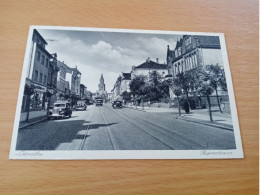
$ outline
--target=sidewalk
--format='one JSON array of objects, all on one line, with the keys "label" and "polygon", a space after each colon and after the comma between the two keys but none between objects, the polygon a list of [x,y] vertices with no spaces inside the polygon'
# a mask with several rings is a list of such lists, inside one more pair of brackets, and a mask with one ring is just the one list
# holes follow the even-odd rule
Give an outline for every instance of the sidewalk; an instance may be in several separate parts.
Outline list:
[{"label": "sidewalk", "polygon": [[[182,109],[181,112],[181,116],[176,117],[179,119],[197,123],[201,124],[220,128],[233,131],[233,127],[231,115],[228,113],[223,113],[223,114],[219,112],[218,108],[212,108],[212,114],[213,122],[210,122],[209,113],[208,109],[201,109],[193,110],[188,114],[186,114]],[[127,108],[133,109],[139,111],[145,112],[164,113],[174,113],[178,114],[178,108],[166,108],[154,107],[150,107],[134,106],[128,106]]]},{"label": "sidewalk", "polygon": [[177,118],[181,119],[207,125],[221,128],[234,131],[233,130],[233,125],[231,115],[228,113],[223,113],[223,114],[218,111],[218,109],[213,109],[212,115],[213,121],[214,122],[210,122],[209,112],[208,109],[199,109],[197,110],[192,110],[191,113],[187,114],[181,114],[183,115]]},{"label": "sidewalk", "polygon": [[125,108],[128,108],[140,111],[146,112],[150,112],[163,113],[173,113],[173,112],[177,113],[178,111],[174,108],[169,108],[153,107],[144,107],[144,108],[141,106],[129,106]]},{"label": "sidewalk", "polygon": [[20,122],[19,127],[19,129],[22,129],[35,124],[43,121],[47,120],[47,115],[45,116],[43,116],[31,119],[27,122],[23,121],[24,122]]}]

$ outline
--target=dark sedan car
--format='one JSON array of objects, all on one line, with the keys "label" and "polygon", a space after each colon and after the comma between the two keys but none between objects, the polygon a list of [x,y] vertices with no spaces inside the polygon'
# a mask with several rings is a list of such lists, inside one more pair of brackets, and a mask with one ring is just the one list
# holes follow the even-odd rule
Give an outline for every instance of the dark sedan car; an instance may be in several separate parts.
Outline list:
[{"label": "dark sedan car", "polygon": [[112,107],[115,108],[122,108],[122,101],[116,100],[118,101],[114,101],[112,104]]},{"label": "dark sedan car", "polygon": [[52,107],[48,110],[47,117],[48,119],[55,118],[62,118],[62,119],[66,117],[70,118],[72,114],[72,112],[70,102],[64,101],[58,101],[54,103],[54,107]]}]

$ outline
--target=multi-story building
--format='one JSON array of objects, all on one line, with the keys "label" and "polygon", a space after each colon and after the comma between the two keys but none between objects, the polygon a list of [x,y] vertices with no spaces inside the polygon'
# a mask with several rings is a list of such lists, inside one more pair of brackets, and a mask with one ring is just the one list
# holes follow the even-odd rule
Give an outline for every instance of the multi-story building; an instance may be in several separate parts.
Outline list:
[{"label": "multi-story building", "polygon": [[177,41],[176,45],[174,50],[170,50],[169,45],[167,51],[167,65],[169,69],[169,73],[174,77],[179,73],[194,69],[199,66],[205,66],[210,65],[214,65],[218,64],[218,65],[223,67],[223,63],[222,59],[220,43],[219,38],[215,36],[206,36],[184,35],[181,39]]},{"label": "multi-story building", "polygon": [[160,64],[158,59],[157,57],[156,62],[152,61],[149,57],[146,61],[138,66],[133,66],[132,68],[131,75],[131,79],[138,75],[143,75],[148,77],[146,78],[149,78],[151,72],[155,71],[163,76],[166,76],[168,74],[168,70],[166,64]]},{"label": "multi-story building", "polygon": [[85,99],[87,94],[85,94],[87,87],[84,86],[86,85],[80,84],[80,99]]},{"label": "multi-story building", "polygon": [[59,61],[58,60],[57,65],[60,70],[58,73],[57,77],[58,95],[58,99],[69,99],[73,98],[75,100],[74,102],[75,104],[76,98],[80,98],[80,88],[81,74],[77,68],[78,67],[72,68],[70,67],[63,62]]},{"label": "multi-story building", "polygon": [[[26,85],[34,88],[34,93],[31,98],[29,109],[32,110],[43,110],[47,108],[47,97],[46,99],[47,86],[48,70],[50,61],[53,57],[45,48],[47,44],[47,43],[37,30],[34,30],[33,32],[31,48],[30,47],[29,62],[28,68],[26,74]],[[26,102],[27,97],[25,94],[22,107],[22,111],[26,111],[27,107],[27,100]]]},{"label": "multi-story building", "polygon": [[47,88],[48,104],[49,106],[53,106],[54,102],[57,101],[57,95],[56,97],[57,91],[57,79],[58,73],[60,69],[58,68],[57,61],[57,55],[56,53],[52,55],[54,57],[50,60],[48,74]]},{"label": "multi-story building", "polygon": [[[213,36],[207,36],[187,35],[183,35],[177,42],[175,46],[174,50],[170,50],[170,48],[168,45],[167,52],[167,62],[168,72],[172,77],[176,77],[177,74],[188,71],[192,71],[198,67],[202,67],[206,70],[209,65],[217,65],[223,68],[223,64],[221,52],[221,47],[219,37]],[[215,91],[211,96],[211,102],[213,105],[217,103],[215,96]],[[228,94],[220,89],[219,90],[219,95],[224,97]],[[170,94],[171,98],[176,97],[170,89]]]},{"label": "multi-story building", "polygon": [[122,73],[122,77],[120,85],[120,94],[121,94],[126,91],[126,92],[130,92],[130,87],[131,77],[131,73]]},{"label": "multi-story building", "polygon": [[111,91],[111,99],[112,101],[120,99],[121,92],[120,88],[121,90],[121,85],[122,77],[123,76],[119,75],[116,81],[112,90]]},{"label": "multi-story building", "polygon": [[61,100],[64,99],[68,99],[70,95],[70,83],[71,82],[67,81],[66,76],[68,72],[71,72],[70,67],[67,66],[64,62],[58,61],[57,62],[57,66],[60,70],[57,75],[57,99]]}]

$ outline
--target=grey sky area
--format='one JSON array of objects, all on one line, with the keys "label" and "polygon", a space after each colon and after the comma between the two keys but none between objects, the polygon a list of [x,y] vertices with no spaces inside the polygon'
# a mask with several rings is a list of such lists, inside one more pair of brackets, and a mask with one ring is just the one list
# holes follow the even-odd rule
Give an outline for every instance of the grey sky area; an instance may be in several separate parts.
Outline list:
[{"label": "grey sky area", "polygon": [[132,67],[133,66],[137,66],[144,62],[148,57],[155,62],[158,57],[160,63],[166,62],[167,45],[170,45],[171,49],[175,46],[176,42],[180,35],[147,34],[139,33],[102,32],[55,30],[42,30],[41,28],[40,33],[48,43],[46,49],[51,53],[57,53],[59,60],[71,67],[77,66],[82,74],[81,83],[85,85],[90,92],[96,92],[101,74],[103,73],[107,92],[111,92],[117,78],[122,72],[130,72]]}]

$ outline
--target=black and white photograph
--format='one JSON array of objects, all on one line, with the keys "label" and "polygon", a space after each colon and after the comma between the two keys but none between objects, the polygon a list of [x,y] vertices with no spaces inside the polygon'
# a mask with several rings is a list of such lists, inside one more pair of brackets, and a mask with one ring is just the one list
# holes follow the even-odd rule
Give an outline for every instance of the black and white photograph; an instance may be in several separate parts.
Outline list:
[{"label": "black and white photograph", "polygon": [[10,159],[196,159],[219,158],[243,158],[243,153],[236,107],[224,35],[220,33],[209,33],[166,31],[63,27],[31,26],[29,32],[17,104],[10,155]]}]

